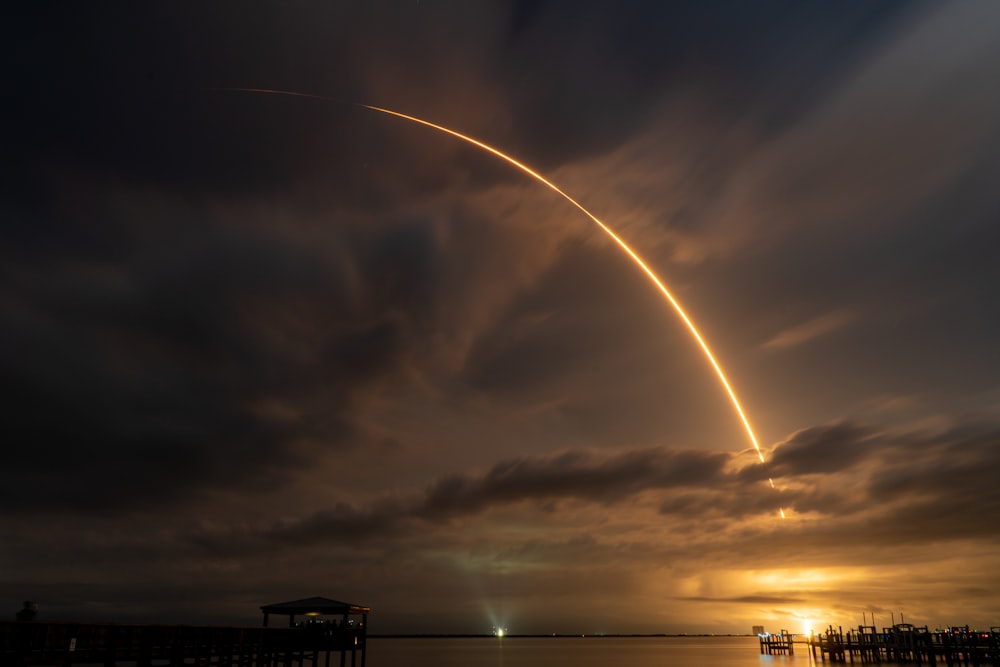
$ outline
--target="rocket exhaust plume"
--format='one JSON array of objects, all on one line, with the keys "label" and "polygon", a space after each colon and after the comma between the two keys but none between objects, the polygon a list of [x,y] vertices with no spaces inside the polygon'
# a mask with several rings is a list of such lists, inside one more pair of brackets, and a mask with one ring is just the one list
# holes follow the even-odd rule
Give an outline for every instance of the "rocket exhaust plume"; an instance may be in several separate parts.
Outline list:
[{"label": "rocket exhaust plume", "polygon": [[[525,164],[490,145],[459,132],[423,119],[381,107],[358,103],[354,105],[421,125],[451,136],[474,146],[512,165],[561,196],[586,216],[614,241],[655,286],[681,319],[707,359],[728,396],[761,463],[765,460],[755,434],[735,392],[707,343],[683,308],[664,283],[637,253],[616,233],[581,204],[555,184]],[[340,102],[335,98],[291,91],[254,88],[217,88],[221,91],[266,94],[306,98],[329,102]]]}]

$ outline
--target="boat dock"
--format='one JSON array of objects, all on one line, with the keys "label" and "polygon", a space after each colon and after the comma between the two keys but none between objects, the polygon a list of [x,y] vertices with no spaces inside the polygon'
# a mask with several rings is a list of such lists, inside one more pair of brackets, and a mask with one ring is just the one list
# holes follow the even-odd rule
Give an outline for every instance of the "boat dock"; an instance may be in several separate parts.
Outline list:
[{"label": "boat dock", "polygon": [[1000,667],[1000,627],[991,627],[989,631],[973,630],[966,626],[932,631],[925,626],[919,627],[908,624],[899,624],[878,630],[873,626],[862,625],[846,631],[830,626],[825,632],[809,637],[808,645],[814,657],[830,662],[891,663],[905,663],[934,665],[986,667]]}]

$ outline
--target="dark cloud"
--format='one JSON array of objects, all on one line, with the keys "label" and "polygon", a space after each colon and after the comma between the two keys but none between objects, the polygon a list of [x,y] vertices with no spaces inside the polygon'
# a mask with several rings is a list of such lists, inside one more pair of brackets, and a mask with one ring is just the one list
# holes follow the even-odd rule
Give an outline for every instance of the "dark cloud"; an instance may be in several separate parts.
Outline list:
[{"label": "dark cloud", "polygon": [[883,526],[885,533],[898,539],[921,540],[932,534],[934,540],[968,539],[973,538],[996,540],[1000,532],[981,520],[982,515],[996,511],[1000,504],[1000,495],[991,472],[998,463],[996,451],[1000,436],[994,427],[977,434],[951,434],[927,443],[912,443],[901,452],[911,460],[905,463],[893,460],[873,474],[869,493],[873,502],[892,506]]},{"label": "dark cloud", "polygon": [[816,427],[799,432],[775,448],[767,468],[771,475],[789,475],[796,476],[817,473],[829,473],[842,471],[856,465],[867,456],[873,453],[881,442],[872,438],[872,433],[854,424],[844,422],[823,427]]},{"label": "dark cloud", "polygon": [[[894,2],[824,11],[779,1],[750,9],[733,1],[681,7],[629,1],[610,16],[599,3],[491,3],[472,9],[445,2],[410,3],[387,1],[362,5],[336,3],[320,7],[298,3],[277,9],[224,3],[211,7],[173,6],[140,11],[124,6],[84,9],[67,2],[14,11],[6,23],[12,91],[20,103],[7,109],[12,124],[21,128],[14,147],[22,158],[65,158],[127,178],[201,191],[211,188],[245,192],[288,187],[300,179],[329,173],[330,154],[357,146],[347,118],[355,114],[340,106],[296,103],[290,113],[288,100],[242,98],[205,92],[219,86],[275,88],[329,95],[338,99],[420,108],[457,119],[463,112],[442,108],[466,87],[487,93],[489,83],[506,90],[497,100],[514,139],[547,165],[613,148],[650,117],[650,100],[693,85],[722,108],[741,98],[743,108],[759,109],[761,99],[780,91],[786,105],[793,90],[816,90],[905,6]],[[490,118],[470,100],[470,111]]]},{"label": "dark cloud", "polygon": [[[325,250],[305,248],[282,237],[192,216],[191,211],[164,200],[157,213],[136,227],[118,212],[103,224],[120,229],[130,253],[122,258],[101,256],[80,243],[64,257],[32,258],[31,247],[7,246],[9,282],[3,291],[9,314],[5,328],[4,383],[9,402],[8,434],[15,453],[2,488],[8,502],[41,509],[65,506],[106,510],[131,499],[130,505],[163,504],[205,485],[273,485],[287,467],[303,466],[311,457],[305,441],[341,448],[354,429],[348,414],[357,393],[380,377],[395,374],[407,355],[408,331],[422,328],[432,280],[434,245],[420,228],[402,225],[395,232],[355,244],[350,265]],[[61,224],[76,238],[93,238],[102,234],[82,212],[66,212]],[[37,496],[31,489],[52,484],[49,492]],[[344,278],[357,273],[351,286]]]},{"label": "dark cloud", "polygon": [[574,498],[600,502],[613,502],[644,490],[678,486],[703,486],[718,478],[728,456],[701,452],[680,452],[659,449],[628,452],[597,461],[579,452],[569,452],[547,460],[522,459],[499,463],[479,479],[454,476],[438,481],[429,488],[421,513],[433,518],[480,511],[496,503],[547,499]]},{"label": "dark cloud", "polygon": [[744,115],[749,107],[765,116],[765,123],[779,125],[795,117],[830,85],[841,67],[858,53],[905,6],[896,2],[831,10],[782,1],[750,4],[729,1],[679,5],[639,1],[621,3],[610,16],[599,2],[516,2],[504,65],[520,75],[512,78],[513,108],[517,117],[516,136],[564,156],[583,157],[592,151],[613,147],[651,117],[650,98],[673,100],[694,88],[727,116]]},{"label": "dark cloud", "polygon": [[[450,474],[434,482],[421,495],[385,497],[365,509],[343,504],[289,524],[269,527],[265,533],[276,540],[300,543],[381,538],[417,531],[415,520],[437,523],[527,502],[538,507],[548,501],[570,500],[607,506],[623,503],[641,493],[654,492],[667,496],[658,507],[664,515],[705,517],[719,514],[731,518],[774,513],[779,507],[835,521],[808,522],[803,528],[811,537],[811,544],[843,538],[846,533],[859,530],[853,521],[864,520],[867,543],[874,544],[924,540],[929,525],[936,539],[950,540],[989,535],[983,532],[980,516],[998,502],[989,473],[995,463],[995,434],[988,430],[975,436],[947,434],[915,439],[844,422],[828,429],[842,434],[855,433],[896,445],[871,451],[873,459],[887,456],[895,461],[882,472],[847,483],[858,471],[844,467],[817,470],[811,466],[802,473],[779,478],[779,488],[773,490],[755,480],[748,483],[738,481],[745,475],[725,473],[733,457],[720,453],[651,449],[604,455],[574,450],[546,458],[525,458],[500,462],[481,475]],[[895,454],[903,450],[909,455],[898,459]]]},{"label": "dark cloud", "polygon": [[709,486],[721,479],[728,455],[719,453],[651,449],[598,456],[591,452],[572,451],[545,458],[524,458],[499,462],[482,475],[451,474],[434,482],[422,493],[404,497],[392,495],[381,498],[365,508],[342,503],[331,509],[319,511],[300,519],[233,533],[195,530],[189,538],[196,544],[225,551],[242,549],[244,540],[265,539],[279,545],[342,542],[362,543],[412,535],[420,530],[419,522],[438,524],[462,517],[483,515],[492,510],[520,503],[541,506],[550,501],[570,500],[607,505],[619,503],[645,491]]}]

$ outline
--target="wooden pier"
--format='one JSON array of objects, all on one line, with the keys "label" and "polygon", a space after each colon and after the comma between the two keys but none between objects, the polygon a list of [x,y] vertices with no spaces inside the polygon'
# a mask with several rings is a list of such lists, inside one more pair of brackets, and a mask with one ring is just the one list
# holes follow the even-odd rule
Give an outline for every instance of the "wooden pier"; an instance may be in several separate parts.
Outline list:
[{"label": "wooden pier", "polygon": [[783,654],[794,655],[793,635],[786,630],[782,629],[778,634],[762,633],[758,635],[760,643],[760,650],[761,654]]},{"label": "wooden pier", "polygon": [[874,626],[859,626],[846,632],[841,628],[828,627],[826,632],[811,637],[809,643],[813,655],[830,662],[891,663],[905,663],[934,665],[986,667],[1000,667],[1000,627],[993,627],[988,631],[978,631],[963,627],[956,627],[945,630],[931,631],[925,626],[917,627],[907,624],[898,624],[878,631]]},{"label": "wooden pier", "polygon": [[[352,667],[365,667],[368,607],[317,597],[263,606],[263,627],[238,627],[175,625],[135,625],[100,623],[44,622],[26,619],[12,622],[0,622],[0,667],[70,667],[75,666],[126,667],[327,667],[331,667],[331,659],[339,652],[339,667],[346,667],[348,653]],[[288,616],[288,628],[267,627],[270,616]]]},{"label": "wooden pier", "polygon": [[344,667],[349,653],[351,667],[357,667],[359,652],[361,667],[365,665],[365,634],[363,628],[343,630],[334,635],[306,628],[227,627],[168,625],[133,625],[45,622],[0,622],[0,665],[7,667],[63,667],[89,665],[112,667],[119,665],[135,665],[139,667],[169,666],[258,667],[331,667],[331,657],[339,653],[339,666]]}]

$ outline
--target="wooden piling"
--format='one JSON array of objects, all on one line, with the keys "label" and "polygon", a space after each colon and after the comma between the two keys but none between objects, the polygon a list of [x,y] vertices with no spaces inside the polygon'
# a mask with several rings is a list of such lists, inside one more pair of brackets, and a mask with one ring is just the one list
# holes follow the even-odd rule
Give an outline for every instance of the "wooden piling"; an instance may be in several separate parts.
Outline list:
[{"label": "wooden piling", "polygon": [[785,654],[794,655],[793,636],[786,630],[782,629],[778,634],[759,634],[760,650],[761,654]]},{"label": "wooden piling", "polygon": [[990,631],[978,631],[965,627],[953,627],[945,630],[931,631],[925,626],[917,627],[909,624],[901,623],[879,630],[872,626],[861,626],[847,631],[829,626],[825,632],[810,638],[810,649],[814,657],[818,655],[819,660],[834,662],[859,662],[863,664],[902,663],[937,666],[942,663],[948,667],[1000,667],[1000,627],[991,627]]}]

